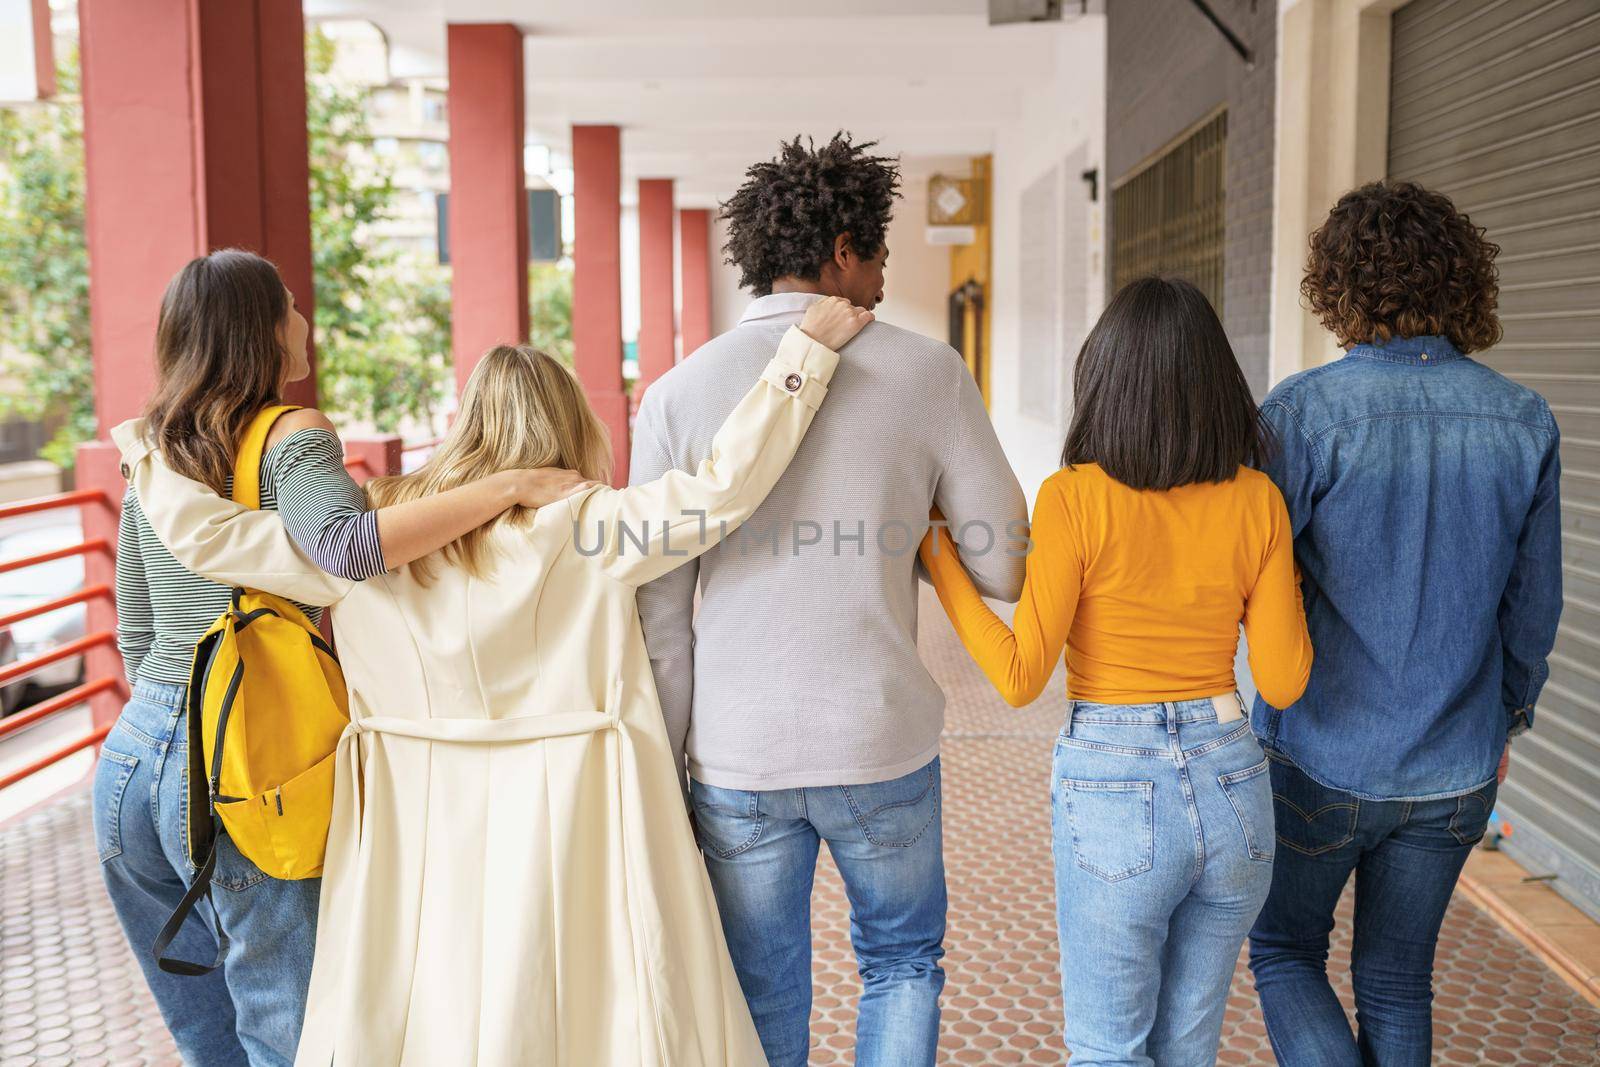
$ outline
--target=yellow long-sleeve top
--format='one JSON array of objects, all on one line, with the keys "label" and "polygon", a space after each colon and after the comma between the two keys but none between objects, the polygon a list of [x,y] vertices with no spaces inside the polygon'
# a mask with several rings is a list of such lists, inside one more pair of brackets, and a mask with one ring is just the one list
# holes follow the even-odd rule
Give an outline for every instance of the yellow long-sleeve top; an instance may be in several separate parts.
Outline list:
[{"label": "yellow long-sleeve top", "polygon": [[1230,692],[1235,686],[1233,666],[1241,620],[1248,640],[1250,667],[1259,692],[1272,706],[1285,707],[1299,698],[1308,683],[1312,654],[1294,560],[1290,521],[1280,492],[1263,473],[1244,467],[1230,483],[1196,483],[1166,491],[1136,491],[1112,479],[1095,464],[1082,464],[1059,471],[1042,485],[1035,507],[1025,584],[1010,628],[986,605],[963,568],[951,537],[943,528],[930,533],[920,552],[946,612],[965,646],[1008,703],[1019,707],[1039,697],[1066,647],[1070,699],[1121,704],[1202,698]]}]

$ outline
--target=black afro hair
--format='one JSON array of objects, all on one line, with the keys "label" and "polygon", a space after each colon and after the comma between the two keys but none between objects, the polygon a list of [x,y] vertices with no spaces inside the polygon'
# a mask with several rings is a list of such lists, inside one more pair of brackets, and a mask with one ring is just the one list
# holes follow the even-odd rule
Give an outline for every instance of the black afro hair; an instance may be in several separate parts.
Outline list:
[{"label": "black afro hair", "polygon": [[873,256],[882,248],[900,183],[897,159],[867,154],[878,142],[853,145],[848,134],[840,131],[822,148],[799,137],[784,144],[777,158],[750,166],[743,186],[721,208],[721,218],[727,222],[728,239],[722,250],[726,261],[741,270],[740,285],[760,297],[771,293],[774,279],[787,276],[814,280],[834,254],[835,237],[848,233],[851,246],[860,256]]}]

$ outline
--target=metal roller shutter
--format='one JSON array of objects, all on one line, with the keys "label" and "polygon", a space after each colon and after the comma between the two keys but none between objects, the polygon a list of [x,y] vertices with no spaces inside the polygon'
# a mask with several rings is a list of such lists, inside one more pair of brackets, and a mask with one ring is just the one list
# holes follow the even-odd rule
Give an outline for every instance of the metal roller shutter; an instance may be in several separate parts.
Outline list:
[{"label": "metal roller shutter", "polygon": [[1505,335],[1502,345],[1477,357],[1548,398],[1562,431],[1565,609],[1534,731],[1516,742],[1512,773],[1498,806],[1515,830],[1505,847],[1537,873],[1555,873],[1562,894],[1600,916],[1600,0],[1414,0],[1393,15],[1388,173],[1392,178],[1413,180],[1445,193],[1500,245],[1500,306]]}]

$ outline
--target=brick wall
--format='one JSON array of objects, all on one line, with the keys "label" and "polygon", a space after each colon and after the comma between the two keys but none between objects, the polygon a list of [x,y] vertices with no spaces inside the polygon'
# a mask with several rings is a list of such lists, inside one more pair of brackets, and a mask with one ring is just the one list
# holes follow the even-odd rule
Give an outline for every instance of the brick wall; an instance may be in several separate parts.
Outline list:
[{"label": "brick wall", "polygon": [[1277,0],[1209,0],[1219,17],[1254,51],[1254,66],[1249,67],[1189,0],[1108,0],[1107,7],[1107,104],[1106,149],[1108,187],[1222,104],[1228,109],[1223,321],[1240,362],[1258,397],[1268,385],[1269,299],[1271,281],[1273,142]]}]

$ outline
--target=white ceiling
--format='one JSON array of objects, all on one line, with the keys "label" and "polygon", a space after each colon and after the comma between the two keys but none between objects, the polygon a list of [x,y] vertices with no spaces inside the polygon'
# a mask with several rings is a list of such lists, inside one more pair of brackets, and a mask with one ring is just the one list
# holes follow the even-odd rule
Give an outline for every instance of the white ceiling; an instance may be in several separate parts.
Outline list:
[{"label": "white ceiling", "polygon": [[512,21],[525,32],[528,140],[548,145],[561,166],[573,123],[615,123],[623,128],[624,178],[667,177],[677,179],[676,200],[682,206],[710,206],[733,191],[749,163],[772,157],[780,140],[802,133],[822,139],[843,128],[900,156],[911,188],[944,159],[991,151],[996,129],[1020,116],[1025,95],[1053,76],[1061,33],[1074,33],[1074,24],[988,26],[986,0],[808,0],[802,5],[772,0],[459,0],[304,0],[308,19],[357,18],[372,21],[388,39],[391,77],[444,79],[446,22]]}]

